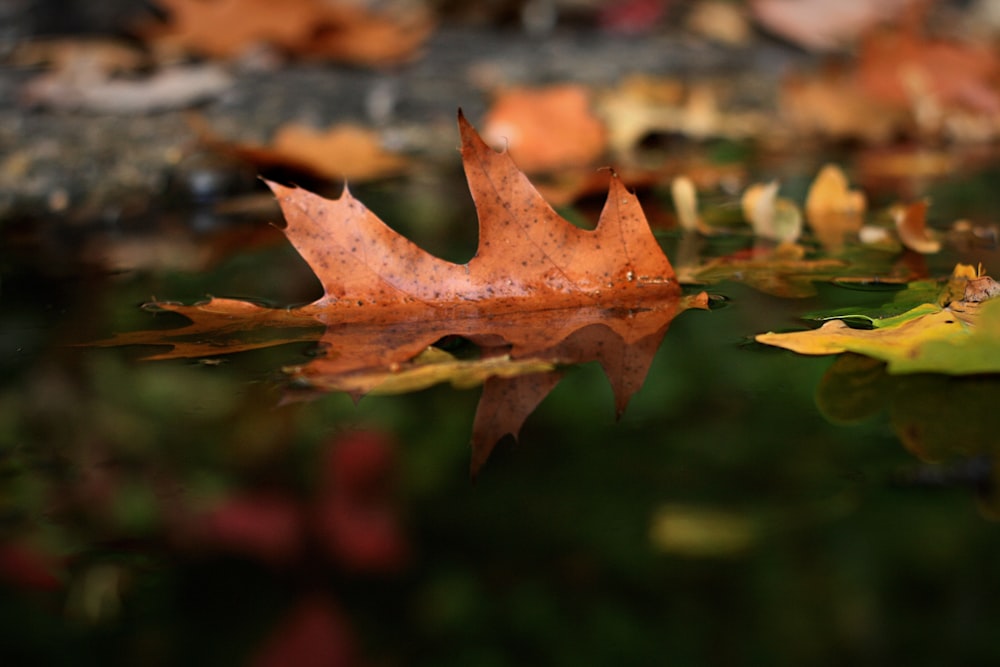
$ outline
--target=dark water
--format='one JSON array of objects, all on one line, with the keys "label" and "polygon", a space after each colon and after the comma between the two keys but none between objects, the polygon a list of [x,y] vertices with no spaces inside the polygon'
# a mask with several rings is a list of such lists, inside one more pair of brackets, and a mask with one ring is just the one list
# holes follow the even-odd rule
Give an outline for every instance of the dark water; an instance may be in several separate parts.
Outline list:
[{"label": "dark water", "polygon": [[[311,346],[299,343],[203,361],[140,361],[151,349],[75,347],[113,333],[178,323],[137,308],[151,297],[192,301],[207,294],[254,297],[282,305],[315,299],[317,284],[277,231],[252,221],[193,233],[182,216],[153,224],[148,234],[119,226],[70,233],[45,221],[5,226],[0,307],[0,511],[4,538],[0,564],[0,652],[4,664],[304,664],[551,665],[612,664],[984,664],[1000,659],[993,632],[1000,620],[1000,505],[994,485],[1000,387],[994,378],[887,377],[878,365],[800,357],[750,342],[756,332],[800,326],[799,315],[819,309],[885,302],[886,293],[823,284],[814,298],[780,299],[732,282],[709,287],[726,302],[710,311],[687,311],[673,321],[643,386],[617,421],[610,387],[596,363],[573,368],[527,421],[518,442],[503,440],[474,482],[468,477],[470,432],[479,392],[442,386],[406,396],[366,397],[356,405],[344,394],[281,405],[281,367],[306,361]],[[997,211],[978,191],[954,187],[941,191],[952,210]],[[470,237],[441,222],[413,233],[435,251]],[[146,249],[138,269],[109,270],[110,255],[135,259],[137,248]],[[956,257],[953,253],[930,261],[930,273],[945,276]],[[440,206],[411,206],[436,221]]]}]

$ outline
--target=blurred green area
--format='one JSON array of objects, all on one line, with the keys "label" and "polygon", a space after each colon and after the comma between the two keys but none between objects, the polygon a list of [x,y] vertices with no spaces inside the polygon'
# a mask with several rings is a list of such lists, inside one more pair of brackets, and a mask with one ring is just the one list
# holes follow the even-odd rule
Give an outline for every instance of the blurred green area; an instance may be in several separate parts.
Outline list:
[{"label": "blurred green area", "polygon": [[[303,360],[309,345],[296,344],[205,362],[141,362],[142,350],[75,347],[70,344],[167,321],[136,308],[144,299],[250,294],[279,304],[308,300],[316,282],[287,246],[279,243],[225,260],[201,273],[158,270],[68,277],[4,256],[3,377],[0,381],[0,660],[4,664],[248,664],[304,596],[318,596],[340,610],[363,664],[477,665],[677,664],[983,664],[1000,658],[992,631],[1000,617],[999,532],[988,520],[988,478],[922,485],[922,464],[900,444],[898,415],[876,411],[832,425],[817,408],[815,396],[832,360],[803,358],[748,342],[757,331],[795,326],[798,316],[815,310],[884,303],[886,294],[825,285],[810,299],[782,300],[728,282],[711,288],[728,299],[722,309],[686,312],[673,322],[644,386],[617,423],[610,388],[596,364],[568,369],[564,381],[529,419],[517,444],[505,440],[475,482],[468,477],[468,440],[478,392],[439,387],[411,395],[352,400],[337,394],[304,403],[281,404],[279,368]],[[248,494],[271,498],[309,527],[328,490],[324,463],[341,438],[358,430],[381,432],[394,441],[392,504],[410,549],[402,569],[358,573],[317,544],[316,535],[291,529],[294,549],[274,529],[252,541],[222,543],[198,532],[203,511]],[[926,414],[937,400],[948,420],[958,419],[966,391],[995,391],[990,378],[972,386],[922,387],[916,409]],[[422,210],[437,223],[426,232],[430,246],[448,239],[439,204],[398,211],[383,203],[382,215],[416,223]],[[995,417],[977,400],[966,417],[986,426],[955,430],[989,439]],[[970,455],[992,457],[992,441],[934,454],[944,465]],[[289,552],[272,558],[263,546],[270,539]],[[448,213],[467,222],[472,216],[460,203]]]}]

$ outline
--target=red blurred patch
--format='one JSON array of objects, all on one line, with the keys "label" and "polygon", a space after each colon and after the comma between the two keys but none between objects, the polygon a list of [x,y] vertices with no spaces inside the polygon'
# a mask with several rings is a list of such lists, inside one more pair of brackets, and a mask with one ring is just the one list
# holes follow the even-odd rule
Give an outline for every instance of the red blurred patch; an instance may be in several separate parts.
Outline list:
[{"label": "red blurred patch", "polygon": [[257,492],[228,498],[208,512],[203,522],[204,541],[215,547],[241,554],[250,555],[272,563],[286,563],[297,557],[301,548],[303,528],[303,521],[299,504],[293,499],[274,493]]},{"label": "red blurred patch", "polygon": [[666,15],[671,0],[628,0],[621,2],[610,2],[604,5],[598,17],[598,24],[603,28],[610,31],[627,34],[638,34],[651,31]]},{"label": "red blurred patch", "polygon": [[0,544],[0,579],[24,589],[41,590],[56,590],[63,584],[59,573],[61,569],[56,559],[50,555],[41,552],[33,546],[25,543],[10,542]]},{"label": "red blurred patch", "polygon": [[328,601],[318,597],[308,597],[303,599],[284,618],[252,662],[253,667],[340,667],[358,664],[356,650],[350,629],[341,612]]},{"label": "red blurred patch", "polygon": [[316,505],[316,531],[322,543],[348,569],[365,572],[384,572],[397,570],[405,563],[408,549],[399,523],[395,493],[396,454],[394,445],[385,435],[375,432],[359,431],[340,436],[331,446],[327,456],[324,481]]}]

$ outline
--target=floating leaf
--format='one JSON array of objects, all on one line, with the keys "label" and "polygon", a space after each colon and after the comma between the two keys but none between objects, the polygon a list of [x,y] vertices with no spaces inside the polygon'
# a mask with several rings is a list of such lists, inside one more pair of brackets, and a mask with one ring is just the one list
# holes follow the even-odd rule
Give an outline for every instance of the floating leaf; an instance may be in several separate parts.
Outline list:
[{"label": "floating leaf", "polygon": [[846,236],[857,234],[861,227],[866,206],[866,199],[863,192],[849,189],[847,177],[839,167],[831,163],[822,168],[808,191],[805,206],[806,219],[810,227],[825,248],[837,252],[843,245]]},{"label": "floating leaf", "polygon": [[[294,309],[268,309],[241,301],[215,298],[197,306],[153,305],[188,317],[192,324],[178,329],[124,334],[97,344],[169,344],[175,347],[156,358],[213,355],[267,345],[251,338],[267,327],[295,329],[293,338],[279,337],[270,344],[317,337],[316,325],[327,327],[318,340],[321,354],[308,363],[287,370],[297,383],[314,390],[343,389],[357,396],[373,389],[415,389],[440,380],[486,381],[473,432],[473,471],[479,468],[498,439],[509,433],[516,435],[526,418],[558,381],[558,375],[547,371],[557,365],[599,361],[611,382],[618,414],[641,384],[672,317],[688,307],[707,307],[706,295],[682,299],[674,271],[651,232],[636,198],[612,175],[607,202],[595,230],[580,229],[562,218],[546,203],[507,154],[490,149],[460,113],[463,162],[479,217],[479,250],[466,265],[435,258],[387,226],[346,190],[335,200],[270,182],[286,217],[285,234],[317,275],[325,293],[313,303]],[[484,358],[477,364],[428,365],[413,361],[432,344],[450,335],[463,336],[481,348]]]},{"label": "floating leaf", "polygon": [[923,254],[931,254],[939,252],[941,248],[940,242],[934,238],[926,224],[926,213],[928,205],[927,201],[918,201],[910,204],[894,206],[891,212],[900,240],[907,248]]},{"label": "floating leaf", "polygon": [[782,242],[793,242],[800,237],[802,226],[801,213],[794,202],[777,196],[779,184],[775,181],[767,184],[756,184],[749,187],[744,193],[741,200],[741,206],[745,218],[752,226],[755,236]]},{"label": "floating leaf", "polygon": [[886,361],[890,373],[936,372],[957,375],[1000,372],[1000,299],[981,304],[960,302],[944,308],[927,303],[896,317],[871,330],[853,329],[841,320],[833,320],[814,330],[797,332],[760,334],[755,338],[758,342],[785,348],[801,354],[815,355],[834,354],[850,351]]}]

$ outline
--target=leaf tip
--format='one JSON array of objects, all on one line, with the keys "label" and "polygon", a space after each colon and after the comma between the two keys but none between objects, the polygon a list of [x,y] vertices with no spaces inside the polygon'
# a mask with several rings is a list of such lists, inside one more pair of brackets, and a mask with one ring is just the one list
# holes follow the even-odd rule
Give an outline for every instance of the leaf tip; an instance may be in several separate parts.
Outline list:
[{"label": "leaf tip", "polygon": [[260,178],[264,183],[272,192],[277,199],[296,189],[295,187],[289,187],[265,178]]},{"label": "leaf tip", "polygon": [[460,107],[457,116],[462,146],[461,147],[463,152],[467,150],[481,150],[485,148],[489,148],[485,142],[467,118]]}]

